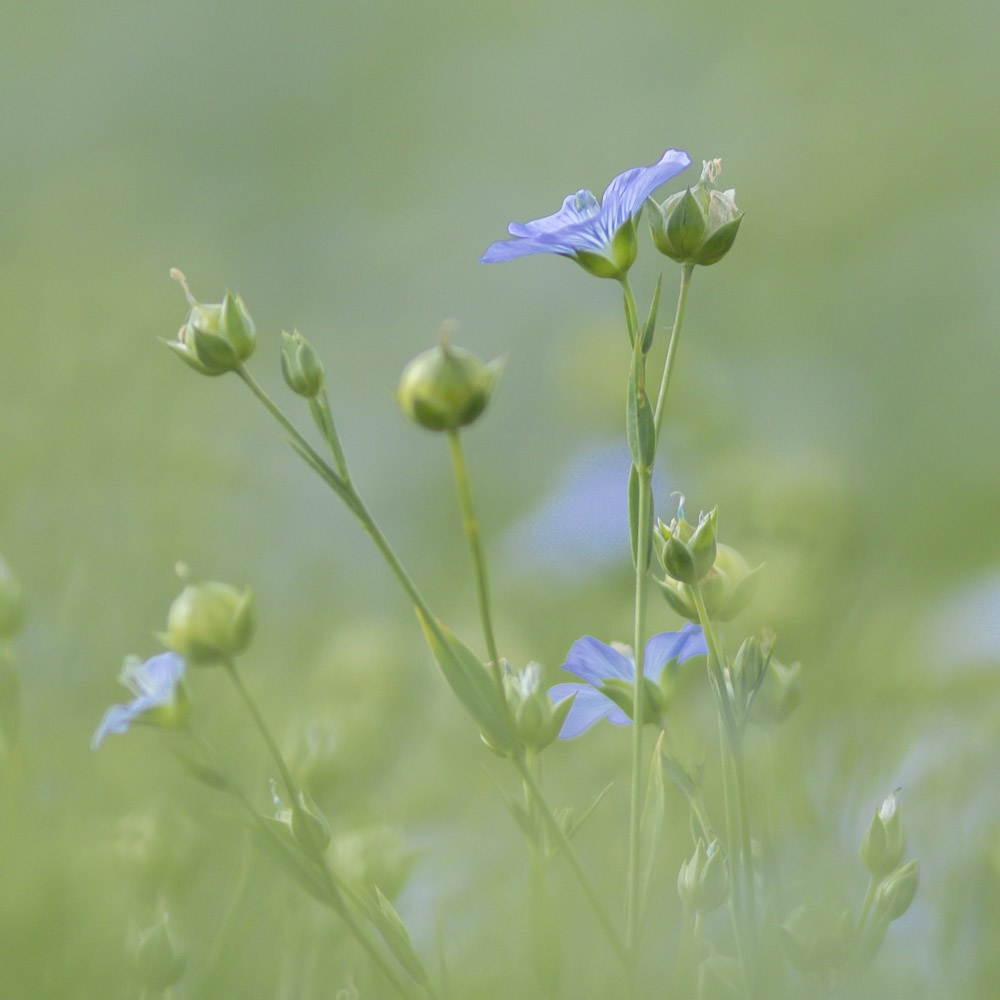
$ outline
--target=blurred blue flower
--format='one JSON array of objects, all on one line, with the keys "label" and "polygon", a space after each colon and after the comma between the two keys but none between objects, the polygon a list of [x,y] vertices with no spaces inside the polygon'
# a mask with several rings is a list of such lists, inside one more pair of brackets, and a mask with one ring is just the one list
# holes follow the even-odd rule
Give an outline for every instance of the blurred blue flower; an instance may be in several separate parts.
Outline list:
[{"label": "blurred blue flower", "polygon": [[552,215],[522,224],[511,222],[507,231],[516,239],[493,242],[479,260],[484,263],[507,261],[520,256],[536,253],[552,253],[571,256],[578,251],[601,254],[606,252],[620,227],[639,212],[647,198],[655,189],[687,167],[691,160],[685,152],[669,148],[658,162],[649,166],[632,168],[616,176],[607,187],[600,204],[589,190],[583,189],[566,197],[560,210]]},{"label": "blurred blue flower", "polygon": [[[598,689],[603,680],[615,679],[635,683],[635,665],[632,651],[626,647],[607,645],[588,635],[574,642],[562,667],[587,683],[568,683],[556,685],[549,690],[550,697],[557,702],[575,693],[575,699],[559,734],[560,738],[570,738],[578,735],[602,717],[617,725],[627,725],[631,721],[626,714]],[[667,632],[651,636],[645,646],[643,676],[651,682],[658,683],[664,667],[671,659],[680,663],[694,656],[707,654],[707,648],[701,627],[687,622],[678,632]]]},{"label": "blurred blue flower", "polygon": [[147,721],[161,725],[178,724],[185,718],[190,704],[182,683],[185,670],[185,662],[177,653],[167,652],[153,657],[143,662],[137,656],[126,659],[118,680],[136,696],[130,703],[111,706],[105,713],[91,740],[91,749],[97,749],[108,733],[125,733],[133,721],[148,714]]}]

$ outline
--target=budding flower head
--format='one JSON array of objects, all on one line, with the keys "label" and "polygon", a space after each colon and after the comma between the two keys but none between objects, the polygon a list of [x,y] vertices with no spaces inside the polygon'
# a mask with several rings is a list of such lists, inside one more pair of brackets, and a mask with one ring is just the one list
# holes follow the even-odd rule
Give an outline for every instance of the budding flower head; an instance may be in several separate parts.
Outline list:
[{"label": "budding flower head", "polygon": [[732,247],[744,215],[735,206],[735,190],[719,190],[713,186],[721,170],[721,160],[704,161],[701,178],[694,187],[673,195],[660,205],[650,199],[650,225],[653,241],[659,251],[679,263],[706,266],[718,262]]},{"label": "budding flower head", "polygon": [[728,891],[728,874],[721,845],[716,838],[706,847],[703,840],[699,838],[694,855],[682,864],[678,877],[678,892],[684,905],[693,912],[704,914],[710,913],[725,903]]},{"label": "budding flower head", "polygon": [[10,639],[19,632],[23,624],[24,616],[24,608],[22,590],[17,580],[0,556],[0,641]]},{"label": "budding flower head", "polygon": [[[531,662],[521,671],[516,673],[507,669],[504,675],[505,694],[518,735],[524,746],[536,753],[540,752],[552,743],[558,736],[573,703],[574,695],[562,698],[554,704],[541,686],[541,672],[539,664]],[[506,754],[491,746],[494,751]]]},{"label": "budding flower head", "polygon": [[293,392],[306,398],[315,398],[324,388],[324,374],[322,364],[314,349],[301,335],[298,331],[294,330],[292,334],[283,331],[280,359],[282,373],[286,383]]},{"label": "budding flower head", "polygon": [[917,860],[913,860],[893,871],[880,885],[875,893],[874,909],[876,917],[886,924],[899,918],[908,910],[916,894],[919,873]]},{"label": "budding flower head", "polygon": [[905,848],[905,827],[902,822],[895,793],[891,793],[882,803],[877,810],[862,840],[859,853],[864,866],[874,878],[883,878],[900,864]]},{"label": "budding flower head", "polygon": [[245,649],[249,643],[254,625],[252,590],[241,590],[225,583],[211,581],[187,585],[172,603],[168,613],[167,628],[162,637],[165,644],[193,664],[202,665],[227,661]]},{"label": "budding flower head", "polygon": [[435,431],[452,430],[470,424],[478,418],[490,400],[503,366],[501,358],[485,364],[469,352],[448,343],[443,332],[437,346],[418,355],[404,367],[397,392],[398,401],[405,415],[422,426]]},{"label": "budding flower head", "polygon": [[169,275],[180,284],[190,307],[187,319],[174,340],[166,341],[167,345],[195,370],[205,375],[218,376],[238,369],[253,353],[255,346],[255,326],[240,296],[227,291],[221,304],[200,304],[192,295],[182,272],[174,267]]}]

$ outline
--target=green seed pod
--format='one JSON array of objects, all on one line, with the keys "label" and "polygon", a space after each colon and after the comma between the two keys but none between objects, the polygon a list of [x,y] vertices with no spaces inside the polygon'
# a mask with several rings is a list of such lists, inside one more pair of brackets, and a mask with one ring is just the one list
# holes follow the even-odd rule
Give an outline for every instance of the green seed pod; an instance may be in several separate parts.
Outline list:
[{"label": "green seed pod", "polygon": [[283,331],[280,359],[282,373],[286,383],[292,391],[301,396],[311,399],[316,397],[324,388],[324,373],[322,364],[314,349],[301,335],[298,331],[294,330],[292,334]]},{"label": "green seed pod", "polygon": [[734,242],[744,215],[736,207],[734,190],[724,191],[707,187],[715,182],[721,169],[721,160],[704,161],[702,176],[695,187],[673,195],[661,205],[649,200],[651,234],[655,246],[661,253],[682,264],[708,266],[717,262],[728,253]]},{"label": "green seed pod", "polygon": [[167,345],[189,365],[201,374],[217,376],[239,369],[255,350],[255,326],[240,296],[226,292],[222,303],[204,305],[193,298],[182,272],[174,268],[170,274],[182,287],[190,307],[187,319],[174,340],[167,341]]},{"label": "green seed pod", "polygon": [[193,664],[203,665],[226,661],[243,651],[249,643],[254,628],[254,616],[252,592],[249,588],[242,591],[228,584],[210,581],[186,586],[171,605],[168,614],[167,629],[163,636],[165,644]]},{"label": "green seed pod", "polygon": [[469,352],[442,341],[439,345],[418,355],[404,368],[397,392],[397,398],[405,416],[422,426],[434,431],[453,430],[470,424],[476,420],[488,404],[503,366],[499,358],[486,365]]}]

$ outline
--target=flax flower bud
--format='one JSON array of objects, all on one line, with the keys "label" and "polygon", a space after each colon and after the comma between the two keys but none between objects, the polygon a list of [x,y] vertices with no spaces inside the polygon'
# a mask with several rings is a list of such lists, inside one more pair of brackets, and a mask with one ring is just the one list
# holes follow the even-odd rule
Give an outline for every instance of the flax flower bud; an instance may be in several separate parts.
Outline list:
[{"label": "flax flower bud", "polygon": [[877,810],[862,840],[860,848],[860,857],[867,870],[876,879],[885,877],[900,864],[905,848],[905,828],[901,820],[896,796],[894,792],[886,798]]},{"label": "flax flower bud", "polygon": [[282,373],[286,383],[292,391],[301,396],[311,399],[316,397],[324,388],[324,373],[322,363],[309,342],[304,339],[298,331],[294,330],[292,334],[283,331],[280,359]]},{"label": "flax flower bud", "polygon": [[228,584],[217,582],[205,582],[186,586],[171,605],[168,614],[167,628],[162,638],[167,646],[177,652],[192,664],[202,665],[226,661],[243,651],[249,643],[254,625],[252,591],[248,589],[241,591]]}]

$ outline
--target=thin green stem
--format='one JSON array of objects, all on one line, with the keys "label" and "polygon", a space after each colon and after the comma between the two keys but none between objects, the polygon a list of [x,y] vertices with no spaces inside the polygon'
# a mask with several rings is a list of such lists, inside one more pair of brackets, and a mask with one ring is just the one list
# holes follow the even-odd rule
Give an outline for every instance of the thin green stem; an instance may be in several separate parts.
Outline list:
[{"label": "thin green stem", "polygon": [[632,969],[628,951],[619,935],[614,923],[607,914],[596,891],[590,882],[565,832],[546,801],[540,787],[521,758],[512,758],[513,763],[538,806],[541,814],[555,842],[563,853],[615,954],[627,970]]},{"label": "thin green stem", "polygon": [[626,939],[630,952],[634,951],[639,939],[640,873],[641,869],[640,848],[640,830],[642,806],[642,757],[644,714],[644,663],[646,597],[652,504],[651,469],[638,469],[639,493],[636,556],[634,633],[634,657],[635,669],[633,690],[632,762],[630,804],[629,851],[627,893]]},{"label": "thin green stem", "polygon": [[659,441],[666,399],[672,374],[686,307],[687,297],[693,271],[694,265],[685,263],[682,267],[682,276],[675,317],[667,352],[654,414],[654,420],[657,441]]},{"label": "thin green stem", "polygon": [[346,484],[350,484],[351,479],[345,456],[336,429],[325,387],[317,397],[308,399],[310,412],[326,443],[342,478]]},{"label": "thin green stem", "polygon": [[862,935],[875,896],[878,883],[874,876],[870,876],[868,885],[864,899],[863,905],[858,920],[855,931],[855,936],[859,941]]},{"label": "thin green stem", "polygon": [[622,287],[627,331],[629,338],[630,346],[635,347],[635,339],[638,334],[638,318],[634,295],[627,275],[623,275],[620,281]]},{"label": "thin green stem", "polygon": [[754,882],[754,868],[749,819],[749,798],[747,792],[744,752],[741,740],[739,745],[733,752],[733,765],[735,780],[737,815],[740,833],[741,857],[743,870],[745,906],[751,945],[755,944],[757,935],[756,896]]},{"label": "thin green stem", "polygon": [[480,539],[477,519],[474,510],[461,438],[458,429],[451,429],[446,433],[464,530],[469,546],[475,572],[479,612],[485,642],[491,667],[495,673],[499,673],[499,659],[491,616],[486,563]]},{"label": "thin green stem", "polygon": [[246,686],[238,670],[234,661],[230,659],[224,662],[225,668],[248,710],[274,761],[290,799],[291,808],[298,808],[298,788],[276,742],[253,697]]}]

